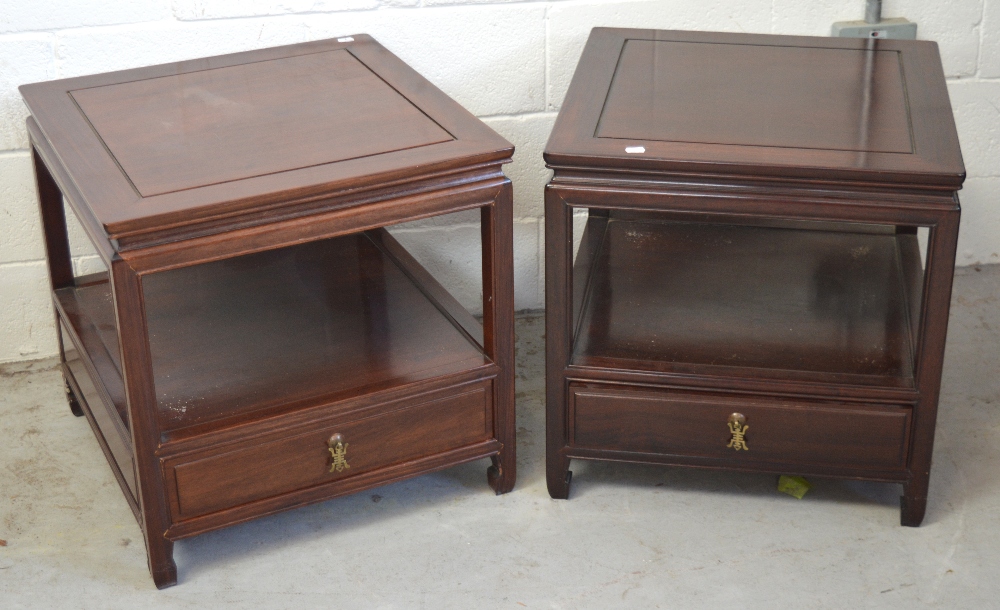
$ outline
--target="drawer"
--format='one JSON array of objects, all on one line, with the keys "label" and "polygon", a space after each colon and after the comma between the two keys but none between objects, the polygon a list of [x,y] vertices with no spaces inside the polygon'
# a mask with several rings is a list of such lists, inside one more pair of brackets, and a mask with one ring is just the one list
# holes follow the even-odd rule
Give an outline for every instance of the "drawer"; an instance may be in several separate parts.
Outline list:
[{"label": "drawer", "polygon": [[[845,467],[878,470],[902,469],[905,465],[911,414],[911,408],[903,407],[753,398],[740,398],[663,390],[639,390],[615,387],[571,384],[569,432],[571,447],[728,460],[728,465],[761,462]],[[743,414],[745,420],[734,425],[737,433],[745,426],[743,437],[746,450],[736,448],[729,420],[733,413]]]},{"label": "drawer", "polygon": [[[328,420],[307,428],[300,427],[289,430],[279,437],[244,442],[221,453],[173,458],[163,464],[168,483],[172,480],[176,491],[171,504],[175,522],[298,490],[349,479],[364,473],[484,441],[493,438],[492,395],[489,381],[452,390],[446,396],[418,399],[409,405],[363,419]],[[328,442],[337,433],[343,441],[345,466],[338,470]]]}]

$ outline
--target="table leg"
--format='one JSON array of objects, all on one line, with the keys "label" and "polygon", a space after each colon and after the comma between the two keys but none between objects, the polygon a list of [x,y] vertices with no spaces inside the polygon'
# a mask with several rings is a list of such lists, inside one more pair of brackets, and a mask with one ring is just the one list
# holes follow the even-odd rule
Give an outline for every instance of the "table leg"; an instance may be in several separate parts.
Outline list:
[{"label": "table leg", "polygon": [[499,454],[492,456],[492,465],[487,471],[488,482],[497,494],[506,493],[514,487],[516,476],[516,421],[514,379],[514,366],[513,233],[512,186],[508,180],[500,189],[493,203],[482,208],[481,221],[483,256],[482,276],[483,280],[484,346],[488,356],[498,365],[500,370],[494,385],[494,428],[496,437],[502,445]]},{"label": "table leg", "polygon": [[169,516],[161,468],[155,453],[159,445],[160,435],[143,291],[140,277],[123,259],[115,258],[112,262],[112,286],[122,358],[123,374],[127,400],[142,525],[147,551],[149,569],[157,588],[163,588],[177,584],[176,567],[172,556],[173,542],[166,539],[165,533],[169,525]]},{"label": "table leg", "polygon": [[946,214],[936,226],[929,228],[928,251],[919,328],[916,369],[916,379],[919,392],[919,400],[915,410],[909,466],[912,478],[904,487],[904,494],[901,498],[901,525],[915,527],[921,524],[925,513],[942,370],[958,235],[960,212],[956,210]]},{"label": "table leg", "polygon": [[568,296],[573,294],[571,266],[572,256],[572,215],[564,199],[552,187],[547,187],[545,193],[546,356],[546,474],[548,490],[552,498],[561,499],[568,498],[571,475],[569,461],[564,452],[567,445],[565,368],[568,363],[572,339],[572,314]]},{"label": "table leg", "polygon": [[[37,151],[33,150],[33,163],[49,276],[52,290],[74,285],[74,276],[62,195],[58,187]],[[66,394],[72,413],[78,417],[84,414],[82,409],[70,387],[68,381],[64,379]],[[54,312],[61,363],[65,364],[66,358],[58,314]]]}]

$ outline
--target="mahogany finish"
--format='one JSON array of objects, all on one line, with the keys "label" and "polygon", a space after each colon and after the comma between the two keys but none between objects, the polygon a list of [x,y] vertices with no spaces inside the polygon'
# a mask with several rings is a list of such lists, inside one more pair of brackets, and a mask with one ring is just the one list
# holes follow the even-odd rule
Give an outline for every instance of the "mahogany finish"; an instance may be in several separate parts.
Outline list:
[{"label": "mahogany finish", "polygon": [[[960,210],[956,193],[965,174],[935,43],[595,28],[592,32],[544,154],[555,174],[546,189],[547,403],[547,480],[552,497],[568,498],[571,459],[599,459],[897,482],[903,484],[901,523],[916,527],[924,517]],[[572,211],[588,210],[586,227],[574,253]],[[927,260],[921,260],[916,228],[928,228]]]},{"label": "mahogany finish", "polygon": [[723,366],[793,372],[822,380],[833,375],[855,384],[912,387],[911,339],[897,249],[903,247],[918,248],[915,235],[849,233],[747,226],[612,220],[606,224],[604,239],[593,262],[593,273],[572,357],[573,365],[659,370],[685,366],[691,369]]},{"label": "mahogany finish", "polygon": [[489,402],[490,383],[485,381],[423,404],[393,406],[397,409],[383,414],[352,421],[346,418],[316,421],[263,438],[255,438],[235,448],[230,446],[222,453],[171,458],[164,463],[168,479],[174,479],[177,491],[171,510],[179,521],[281,494],[321,485],[335,486],[331,476],[327,441],[333,434],[340,433],[349,440],[350,476],[444,452],[455,447],[486,443],[493,438],[492,415]]},{"label": "mahogany finish", "polygon": [[[753,53],[746,53],[746,45],[630,39],[624,44],[616,73],[597,127],[596,138],[629,139],[732,145],[898,153],[913,152],[898,53],[890,50],[835,49],[816,47],[753,45]],[[871,128],[865,133],[857,124],[865,102],[864,81],[855,77],[864,70],[870,55],[873,89],[870,95]],[[715,92],[719,95],[691,95],[693,91]],[[749,77],[733,79],[733,73],[743,73]],[[823,74],[825,78],[816,82],[814,74]],[[808,86],[789,86],[800,82]]]},{"label": "mahogany finish", "polygon": [[[446,142],[455,139],[345,49],[275,59],[75,90],[69,93],[94,128],[143,199],[167,193]],[[246,85],[264,79],[269,87],[258,89]],[[378,139],[366,137],[375,129],[385,130]],[[287,95],[288,89],[298,92],[294,98]]]},{"label": "mahogany finish", "polygon": [[[239,228],[331,209],[330,198],[342,198],[341,206],[359,204],[345,195],[412,183],[508,160],[511,145],[372,39],[359,34],[343,41],[327,40],[21,86],[20,90],[36,125],[37,135],[60,157],[62,168],[51,168],[61,186],[89,203],[85,211],[75,210],[95,238],[118,240],[121,250]],[[214,177],[204,167],[217,164],[225,174]],[[60,179],[63,173],[75,182],[70,188]],[[400,117],[414,119],[403,128]],[[372,116],[371,108],[390,114]],[[151,133],[162,141],[153,144]]]},{"label": "mahogany finish", "polygon": [[[706,173],[776,179],[843,180],[959,189],[965,174],[936,43],[892,40],[799,37],[646,30],[631,31],[595,28],[582,56],[546,150],[546,158],[553,167],[611,168],[674,173]],[[629,154],[624,149],[634,143],[645,147],[645,154]]]},{"label": "mahogany finish", "polygon": [[[144,286],[160,428],[163,433],[214,420],[243,417],[258,410],[317,397],[356,393],[490,365],[490,361],[462,330],[455,327],[366,233],[362,233],[152,274]],[[117,335],[107,282],[56,291],[64,310],[78,312],[77,328],[91,324],[98,332],[102,344],[87,349],[91,353],[104,349],[116,370],[109,370],[103,385],[121,387],[121,363],[115,347]],[[383,229],[379,239],[393,240]],[[414,320],[404,326],[399,320]]]},{"label": "mahogany finish", "polygon": [[[858,475],[893,472],[904,465],[910,409],[906,408],[779,399],[740,398],[668,391],[654,392],[593,384],[586,385],[570,384],[570,444],[577,449],[600,449],[613,446],[636,457],[645,455],[650,462],[669,461],[671,456],[681,456],[708,464],[748,469],[766,469],[778,471],[791,460],[814,469],[829,466],[854,469]],[[731,465],[728,428],[717,425],[735,411],[743,413],[752,425],[747,435],[751,447],[738,463]]]},{"label": "mahogany finish", "polygon": [[[52,287],[69,399],[75,413],[86,416],[144,532],[151,574],[158,588],[177,582],[171,542],[238,522],[490,456],[487,480],[497,494],[510,491],[516,478],[513,370],[513,236],[511,187],[500,166],[511,159],[513,147],[368,36],[357,36],[24,86]],[[401,222],[478,207],[482,220],[484,319],[477,322],[383,227]],[[74,278],[62,201],[77,215],[109,272]]]}]

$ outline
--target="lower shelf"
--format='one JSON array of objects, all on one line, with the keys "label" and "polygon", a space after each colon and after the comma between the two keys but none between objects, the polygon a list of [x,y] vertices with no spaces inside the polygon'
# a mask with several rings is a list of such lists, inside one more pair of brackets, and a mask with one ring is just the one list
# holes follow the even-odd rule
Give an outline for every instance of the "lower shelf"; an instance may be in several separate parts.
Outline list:
[{"label": "lower shelf", "polygon": [[[149,275],[143,280],[160,427],[165,433],[216,422],[221,426],[312,404],[322,404],[365,394],[390,390],[423,380],[493,367],[467,329],[474,322],[459,325],[452,316],[458,304],[439,302],[448,294],[408,257],[394,255],[392,238],[383,229]],[[80,352],[93,363],[99,383],[124,419],[126,411],[114,313],[108,281],[95,281],[55,292],[62,317],[72,328]]]},{"label": "lower shelf", "polygon": [[134,511],[138,512],[138,500],[134,466],[134,455],[130,433],[125,423],[128,417],[118,411],[114,401],[102,396],[99,389],[93,382],[93,377],[88,371],[79,351],[73,347],[73,342],[60,322],[65,360],[63,367],[63,373],[70,390],[76,395],[76,399],[92,427],[113,471]]},{"label": "lower shelf", "polygon": [[593,369],[701,374],[727,377],[785,379],[913,389],[913,327],[921,273],[916,235],[898,235],[891,232],[849,232],[766,226],[742,226],[671,222],[613,216],[608,219],[590,217],[573,282],[584,285],[571,365]]}]

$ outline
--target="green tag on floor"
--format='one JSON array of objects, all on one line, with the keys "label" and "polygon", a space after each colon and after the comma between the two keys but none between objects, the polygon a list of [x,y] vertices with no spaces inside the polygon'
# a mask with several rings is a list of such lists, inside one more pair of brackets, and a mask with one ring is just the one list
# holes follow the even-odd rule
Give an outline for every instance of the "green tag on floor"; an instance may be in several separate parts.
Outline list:
[{"label": "green tag on floor", "polygon": [[791,476],[781,475],[778,480],[778,491],[792,496],[801,500],[811,487],[811,484],[804,478],[800,476]]}]

